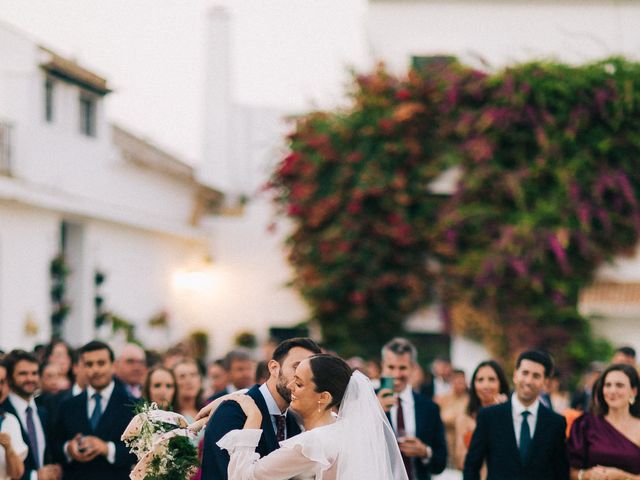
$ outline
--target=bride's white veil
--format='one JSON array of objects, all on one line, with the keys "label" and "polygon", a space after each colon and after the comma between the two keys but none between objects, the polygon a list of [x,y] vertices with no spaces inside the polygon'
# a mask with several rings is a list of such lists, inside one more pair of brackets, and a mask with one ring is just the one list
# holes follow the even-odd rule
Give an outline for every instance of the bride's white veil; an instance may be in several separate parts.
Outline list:
[{"label": "bride's white veil", "polygon": [[371,480],[408,480],[395,435],[380,404],[369,378],[357,371],[352,374],[338,413],[340,426],[341,446],[338,458],[337,471],[337,479],[344,480],[366,479]]}]

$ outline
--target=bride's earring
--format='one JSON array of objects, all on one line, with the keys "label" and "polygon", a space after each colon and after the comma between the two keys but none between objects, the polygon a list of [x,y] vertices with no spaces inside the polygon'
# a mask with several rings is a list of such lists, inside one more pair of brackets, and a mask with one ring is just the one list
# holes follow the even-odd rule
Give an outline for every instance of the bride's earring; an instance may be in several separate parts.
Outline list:
[{"label": "bride's earring", "polygon": [[635,397],[630,397],[629,402],[630,405],[634,405],[635,401]]},{"label": "bride's earring", "polygon": [[322,410],[320,406],[320,401],[318,401],[318,413],[321,413]]}]

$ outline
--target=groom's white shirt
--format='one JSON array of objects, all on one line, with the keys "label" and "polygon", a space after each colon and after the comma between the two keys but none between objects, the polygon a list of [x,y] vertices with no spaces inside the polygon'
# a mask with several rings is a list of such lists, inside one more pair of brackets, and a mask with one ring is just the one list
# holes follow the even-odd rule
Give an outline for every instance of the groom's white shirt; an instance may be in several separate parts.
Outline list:
[{"label": "groom's white shirt", "polygon": [[[398,395],[399,399],[402,403],[406,436],[411,437],[416,437],[416,423],[414,399],[411,385],[407,385],[407,387]],[[397,433],[397,415],[398,409],[397,405],[393,405],[390,410],[391,421],[395,432]]]},{"label": "groom's white shirt", "polygon": [[[270,415],[271,422],[275,432],[277,432],[277,424],[274,415],[278,416],[283,414],[286,415],[288,414],[288,410],[283,413],[281,412],[266,383],[263,383],[259,388],[260,392],[264,398]],[[287,427],[285,423],[285,438],[289,438],[288,437]]]}]

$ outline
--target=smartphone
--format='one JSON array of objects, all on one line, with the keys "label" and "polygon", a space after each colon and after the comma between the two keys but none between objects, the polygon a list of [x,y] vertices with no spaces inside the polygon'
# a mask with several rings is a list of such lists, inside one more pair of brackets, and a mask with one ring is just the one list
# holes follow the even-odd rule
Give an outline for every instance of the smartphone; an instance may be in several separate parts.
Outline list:
[{"label": "smartphone", "polygon": [[81,436],[78,440],[77,445],[78,443],[78,450],[80,453],[84,453],[87,449],[83,444],[84,438],[84,436]]},{"label": "smartphone", "polygon": [[[393,377],[383,376],[380,380],[380,389],[388,389],[392,391],[393,393],[394,387],[394,379]],[[388,394],[384,396],[390,396],[394,394],[392,393],[388,393]]]}]

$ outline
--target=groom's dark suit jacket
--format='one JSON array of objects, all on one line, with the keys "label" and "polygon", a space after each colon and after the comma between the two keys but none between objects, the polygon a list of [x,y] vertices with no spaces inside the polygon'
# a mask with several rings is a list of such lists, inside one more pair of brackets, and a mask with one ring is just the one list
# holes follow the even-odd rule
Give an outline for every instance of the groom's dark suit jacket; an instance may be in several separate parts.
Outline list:
[{"label": "groom's dark suit jacket", "polygon": [[[205,432],[202,465],[202,480],[228,480],[227,471],[229,460],[229,455],[226,450],[220,449],[216,443],[229,431],[243,428],[246,418],[240,406],[235,401],[228,401],[220,405],[207,425]],[[262,458],[280,447],[278,443],[266,402],[262,394],[259,390],[260,386],[255,384],[246,394],[251,396],[262,413],[262,434],[256,450]],[[300,433],[300,428],[291,414],[287,414],[287,438],[291,437]]]},{"label": "groom's dark suit jacket", "polygon": [[[34,456],[28,435],[26,426],[20,421],[20,417],[17,413],[10,399],[8,397],[0,406],[2,410],[12,414],[17,418],[20,424],[22,438],[24,442],[28,447],[28,454],[24,461],[25,470],[21,480],[30,480],[33,471],[37,470]],[[50,438],[51,428],[50,418],[47,411],[44,407],[37,405],[37,411],[45,435],[44,456],[44,465],[52,463],[51,446]],[[43,449],[43,445],[39,445],[39,449]]]},{"label": "groom's dark suit jacket", "polygon": [[565,442],[566,422],[564,418],[540,404],[534,433],[524,464],[520,458],[520,454],[517,446],[512,414],[512,403],[509,401],[502,404],[482,409],[478,414],[477,423],[464,464],[464,480],[479,480],[482,464],[486,459],[488,470],[487,480],[569,480],[569,468]]}]

